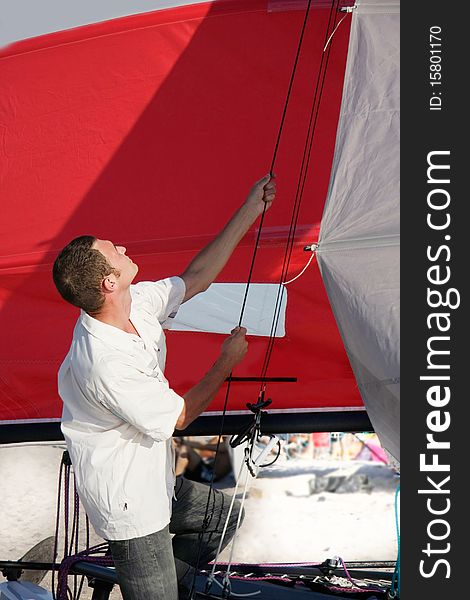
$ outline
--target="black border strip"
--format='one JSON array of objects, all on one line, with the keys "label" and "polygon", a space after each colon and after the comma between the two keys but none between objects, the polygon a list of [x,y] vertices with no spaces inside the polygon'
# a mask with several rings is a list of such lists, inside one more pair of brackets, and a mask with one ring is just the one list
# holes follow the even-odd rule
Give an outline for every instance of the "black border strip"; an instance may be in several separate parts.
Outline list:
[{"label": "black border strip", "polygon": [[[262,429],[264,433],[305,433],[330,431],[347,432],[360,432],[373,431],[371,423],[365,410],[363,411],[343,411],[327,412],[266,414],[263,418]],[[60,427],[60,423],[10,424],[0,426],[0,444],[53,441],[63,441],[63,437]],[[185,431],[175,431],[175,435],[218,435],[220,428],[220,415],[198,417]],[[248,410],[246,414],[236,415],[226,415],[222,434],[232,435],[236,433],[252,419],[252,414]]]},{"label": "black border strip", "polygon": [[[465,304],[469,295],[468,258],[469,221],[468,216],[468,96],[467,92],[469,27],[464,4],[429,0],[425,3],[403,2],[401,6],[401,95],[402,245],[401,249],[402,327],[402,366],[403,410],[401,443],[402,469],[401,521],[402,525],[401,570],[402,598],[423,598],[437,600],[468,597],[465,580],[469,565],[466,550],[468,543],[468,480],[466,463],[468,456],[468,315]],[[452,288],[459,291],[461,301],[458,307],[439,304],[439,292],[443,299]],[[450,392],[449,403],[440,405],[431,397],[443,396],[445,386]],[[450,165],[449,170],[429,169],[431,160],[432,164]],[[450,205],[444,206],[445,194],[450,194]],[[442,444],[433,448],[429,436]],[[431,350],[445,352],[430,357]],[[439,322],[432,314],[444,314]],[[456,295],[454,291],[449,300],[454,303]],[[441,201],[441,209],[435,207]]]}]

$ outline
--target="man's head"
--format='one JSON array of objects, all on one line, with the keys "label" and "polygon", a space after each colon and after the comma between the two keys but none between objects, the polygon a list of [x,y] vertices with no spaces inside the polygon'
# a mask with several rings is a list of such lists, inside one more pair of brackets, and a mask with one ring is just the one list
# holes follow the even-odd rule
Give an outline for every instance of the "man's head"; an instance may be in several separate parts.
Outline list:
[{"label": "man's head", "polygon": [[139,268],[126,255],[126,248],[121,246],[115,246],[112,242],[98,239],[92,236],[81,236],[71,241],[58,255],[53,266],[53,278],[57,289],[65,300],[92,315],[99,313],[106,301],[106,297],[123,291],[127,291]]}]

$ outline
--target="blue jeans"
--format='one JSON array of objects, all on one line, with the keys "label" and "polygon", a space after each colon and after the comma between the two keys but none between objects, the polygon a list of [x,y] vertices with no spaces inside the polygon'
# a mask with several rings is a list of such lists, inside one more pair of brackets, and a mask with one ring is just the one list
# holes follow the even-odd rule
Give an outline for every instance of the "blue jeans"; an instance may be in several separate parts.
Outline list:
[{"label": "blue jeans", "polygon": [[[181,600],[189,595],[193,579],[194,569],[197,565],[199,549],[199,534],[202,529],[209,490],[208,486],[179,477],[176,482],[171,521],[169,525],[162,530],[143,537],[109,542],[110,549],[114,560],[122,595],[124,600]],[[230,505],[231,497],[217,490],[212,490],[211,501],[208,512],[210,520],[205,532],[199,564],[200,568],[215,557]],[[234,535],[241,504],[236,500],[234,506],[222,547],[226,546]]]}]

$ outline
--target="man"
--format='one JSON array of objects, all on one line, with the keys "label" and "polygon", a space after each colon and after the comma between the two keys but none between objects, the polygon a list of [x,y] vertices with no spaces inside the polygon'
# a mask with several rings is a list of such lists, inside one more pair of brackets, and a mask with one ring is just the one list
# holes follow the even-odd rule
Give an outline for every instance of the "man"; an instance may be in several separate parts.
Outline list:
[{"label": "man", "polygon": [[[220,356],[204,377],[181,397],[172,390],[163,374],[166,357],[165,338],[162,329],[169,326],[180,304],[208,288],[226,263],[236,246],[265,207],[269,208],[275,196],[275,180],[269,174],[254,185],[245,201],[218,236],[195,257],[181,276],[131,285],[139,268],[126,254],[126,248],[91,236],[77,237],[61,251],[54,264],[53,276],[56,287],[64,299],[83,310],[76,325],[70,350],[59,371],[59,392],[64,404],[62,426],[73,466],[80,498],[97,533],[109,541],[124,600],[177,600],[178,594],[177,579],[186,593],[191,584],[191,565],[197,565],[199,550],[199,533],[203,527],[208,490],[204,485],[179,478],[175,487],[174,462],[171,440],[174,429],[184,429],[205,410],[230,372],[243,358],[247,350],[244,327],[236,327],[222,345]],[[210,508],[201,563],[209,561],[215,556],[228,511],[229,499],[216,490]],[[239,504],[228,524],[227,543],[233,535],[239,510]]]}]

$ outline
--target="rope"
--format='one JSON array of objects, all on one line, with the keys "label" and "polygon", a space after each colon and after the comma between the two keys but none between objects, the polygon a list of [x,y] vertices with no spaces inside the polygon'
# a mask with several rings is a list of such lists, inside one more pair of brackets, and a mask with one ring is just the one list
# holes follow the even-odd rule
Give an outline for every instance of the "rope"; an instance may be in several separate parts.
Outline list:
[{"label": "rope", "polygon": [[[80,503],[70,459],[67,450],[62,457],[59,473],[59,477],[54,548],[54,565],[55,567],[58,553],[60,524],[61,502],[63,496],[64,504],[63,508],[64,518],[64,549],[63,558],[58,570],[57,587],[55,580],[55,569],[52,570],[52,595],[54,600],[79,600],[83,589],[85,576],[73,575],[73,592],[68,585],[68,579],[70,568],[78,561],[87,561],[106,566],[113,566],[112,557],[89,556],[93,554],[107,551],[107,544],[103,544],[90,548],[90,530],[88,517],[86,515],[86,549],[79,553],[80,509]],[[71,476],[73,476],[74,487],[73,492],[73,509],[72,524],[70,528],[70,492]]]},{"label": "rope", "polygon": [[400,531],[398,509],[398,500],[400,492],[400,485],[398,485],[395,495],[395,520],[397,536],[398,551],[396,564],[392,579],[392,583],[390,593],[391,598],[400,598]]},{"label": "rope", "polygon": [[352,588],[346,587],[342,585],[338,585],[338,579],[335,575],[331,581],[329,579],[330,575],[326,576],[325,581],[315,580],[316,583],[327,586],[328,589],[332,591],[355,593],[361,592],[366,593],[375,592],[375,593],[384,591],[382,586],[373,584],[372,586],[366,585],[359,585],[358,582],[353,579],[350,574],[343,559],[339,556],[335,556],[334,560],[342,566],[347,581],[351,584]]},{"label": "rope", "polygon": [[347,14],[342,17],[342,18],[338,23],[336,26],[328,39],[326,44],[323,50],[323,52],[325,52],[331,40],[339,27],[344,20],[347,16]]},{"label": "rope", "polygon": [[[275,341],[275,331],[277,330],[284,291],[282,284],[282,280],[286,278],[292,254],[294,239],[307,172],[308,168],[318,112],[329,56],[328,52],[325,69],[324,69],[321,87],[319,88],[320,77],[324,62],[324,53],[322,55],[318,77],[316,83],[309,123],[302,159],[292,215],[291,221],[278,290],[269,340],[262,371],[262,378],[266,377],[266,375]],[[334,12],[334,1],[331,6],[325,37],[326,38],[330,29],[331,19]],[[318,92],[320,90],[320,97],[317,103]]]},{"label": "rope", "polygon": [[[246,567],[253,567],[260,568],[258,567],[269,568],[276,568],[281,567],[285,568],[294,567],[296,568],[301,567],[318,567],[324,564],[323,563],[315,562],[296,562],[294,563],[232,563],[233,567],[241,566]],[[221,566],[225,566],[229,563],[223,562],[217,563]]]},{"label": "rope", "polygon": [[216,554],[213,563],[213,567],[209,576],[206,588],[207,590],[214,579],[215,575],[215,570],[218,563],[218,558],[220,554],[225,537],[229,522],[232,512],[238,490],[239,484],[243,470],[245,466],[244,460],[240,467],[238,475],[235,489],[233,493],[232,498],[227,517],[224,527]]},{"label": "rope", "polygon": [[[236,496],[236,490],[232,496],[232,500],[223,532],[223,536],[220,542],[214,562],[211,574],[206,585],[206,591],[208,592],[212,583],[215,579],[214,575],[218,559],[226,532],[227,527],[231,514]],[[248,469],[246,469],[244,488],[235,532],[233,539],[234,540],[239,529],[248,487]],[[223,597],[225,593],[225,589],[230,587],[230,582],[226,583],[228,574],[230,569],[230,564],[232,559],[233,549],[233,545],[229,560],[229,564],[227,567],[223,582]],[[243,460],[240,470],[239,477],[237,480],[237,489],[245,463]]]},{"label": "rope", "polygon": [[293,282],[299,278],[306,271],[308,267],[311,263],[314,257],[314,253],[312,251],[312,254],[307,263],[300,273],[296,276],[288,281],[282,282],[282,285],[287,285]]},{"label": "rope", "polygon": [[57,590],[57,600],[67,600],[67,581],[70,569],[72,568],[75,563],[82,561],[88,562],[102,566],[113,566],[113,559],[109,556],[94,556],[91,554],[97,554],[107,552],[107,544],[101,544],[99,545],[85,550],[73,556],[69,556],[63,560],[59,569],[58,585]]},{"label": "rope", "polygon": [[[294,81],[307,22],[310,12],[310,8],[312,0],[309,0],[306,10],[292,71],[277,137],[271,162],[270,173],[272,175],[283,130],[289,102]],[[218,456],[220,444],[231,385],[232,377],[232,373],[229,374],[228,382],[222,416],[221,425],[214,461],[214,467],[211,478],[202,531],[200,536],[197,562],[190,593],[190,600],[194,597],[196,574],[200,564],[203,538],[207,525],[208,510],[213,489],[215,467]],[[261,232],[263,225],[266,212],[266,205],[265,203],[261,218],[250,267],[239,319],[238,326],[241,326],[255,263]]]},{"label": "rope", "polygon": [[195,591],[195,585],[197,573],[200,565],[202,552],[203,538],[212,517],[208,519],[209,511],[210,501],[213,494],[213,490],[216,468],[219,452],[228,401],[232,378],[232,373],[230,373],[228,381],[221,421],[221,425],[215,452],[214,462],[212,470],[204,516],[203,520],[202,529],[198,537],[198,553],[189,596],[189,600],[193,600]]},{"label": "rope", "polygon": [[[376,582],[364,579],[364,581],[369,581],[372,585],[362,586],[359,587],[356,581],[350,577],[343,578],[336,576],[329,579],[329,576],[308,575],[296,573],[287,573],[283,574],[267,573],[264,575],[259,575],[254,572],[250,573],[242,573],[233,571],[228,574],[229,579],[241,580],[253,582],[279,582],[286,586],[294,586],[297,584],[302,584],[310,589],[312,585],[322,587],[325,592],[338,592],[342,594],[354,594],[354,598],[358,593],[367,594],[366,598],[371,598],[370,594],[379,594],[383,595],[388,589],[387,581],[383,580]],[[224,588],[223,584],[215,579],[214,581],[219,587]],[[214,574],[219,577],[225,575],[220,570]],[[230,595],[236,596],[240,595],[233,592],[230,587]],[[259,590],[246,595],[254,595],[260,593]],[[258,567],[262,565],[254,565]]]},{"label": "rope", "polygon": [[[58,553],[58,535],[60,524],[60,509],[61,491],[63,474],[64,464],[62,460],[59,471],[58,496],[56,514],[56,518],[55,537],[54,542],[53,561],[55,566]],[[52,571],[52,590],[53,600],[56,600],[55,587],[55,568]]]},{"label": "rope", "polygon": [[[245,481],[243,493],[241,501],[241,506],[234,535],[232,541],[231,549],[227,569],[223,581],[224,590],[226,589],[228,591],[228,595],[230,595],[230,583],[229,574],[233,557],[235,545],[236,540],[240,525],[247,493],[250,486],[249,484],[252,480],[249,477],[248,468],[245,477]],[[224,592],[222,593],[223,597],[224,597]]]},{"label": "rope", "polygon": [[70,476],[70,467],[67,463],[65,466],[65,473],[64,486],[65,484],[64,493],[64,530],[64,559],[68,554],[68,547],[69,513],[69,504],[70,500],[69,496]]},{"label": "rope", "polygon": [[[325,38],[325,48],[322,54],[320,67],[315,89],[314,97],[306,139],[299,179],[283,265],[270,335],[261,378],[265,378],[275,340],[274,332],[277,328],[284,289],[282,283],[286,276],[291,257],[296,226],[308,168],[313,140],[330,52],[329,48],[324,62],[325,50],[334,32],[328,37],[332,17],[335,13],[334,8],[338,8],[339,0],[333,0],[331,7]],[[309,0],[306,10],[288,89],[272,159],[270,171],[272,176],[281,138],[298,63],[305,31],[310,11],[311,0]],[[266,212],[266,204],[262,213],[251,262],[239,319],[238,326],[242,325],[249,289],[251,282],[262,229]],[[208,512],[213,489],[214,475],[213,469],[209,490],[202,530],[200,535],[198,555],[190,595],[191,600],[194,596],[196,575],[199,568],[202,550],[203,537],[208,524]],[[222,415],[221,427],[214,461],[216,465],[231,385],[232,377],[232,372],[229,377]],[[261,391],[266,390],[266,383],[261,383]],[[333,26],[336,20],[336,15],[333,20]],[[323,68],[323,77],[320,76]]]},{"label": "rope", "polygon": [[[274,446],[275,436],[271,441],[259,454],[254,460],[253,455],[255,448],[255,443],[258,439],[259,430],[255,430],[247,443],[245,449],[245,458],[241,465],[237,480],[237,484],[232,496],[232,500],[226,520],[222,535],[213,564],[212,569],[206,584],[206,593],[208,593],[214,580],[222,589],[222,597],[225,598],[231,595],[237,596],[238,595],[231,591],[230,572],[233,562],[233,556],[235,548],[235,543],[237,538],[247,494],[253,480],[249,478],[249,474],[256,478],[261,468],[266,465],[261,464],[264,457]],[[228,563],[224,563],[225,567],[225,573],[221,584],[215,580],[215,576],[216,568],[228,525],[230,519],[242,474],[244,467],[246,467],[244,487],[236,526],[232,541],[231,550]],[[248,596],[255,595],[260,592],[254,592],[249,594],[242,594]]]},{"label": "rope", "polygon": [[[298,45],[292,71],[282,115],[271,163],[270,172],[272,176],[276,160],[286,116],[289,102],[297,68],[304,36],[310,12],[310,8],[312,0],[309,0],[306,10]],[[265,203],[261,217],[248,277],[238,325],[241,326],[243,316],[245,308],[253,271],[261,233],[264,221],[266,210],[266,205]]]},{"label": "rope", "polygon": [[[282,281],[287,278],[287,273],[293,249],[295,233],[308,170],[315,131],[329,59],[331,47],[329,47],[325,59],[325,53],[323,52],[321,58],[320,66],[316,82],[306,139],[304,147],[302,161],[301,165],[291,221],[278,290],[272,325],[268,342],[268,345],[262,370],[261,378],[265,378],[271,357],[275,341],[275,332],[277,329],[284,292]],[[325,37],[327,39],[331,24],[333,17],[333,28],[336,20],[337,9],[339,4],[339,0],[333,0],[330,11]]]},{"label": "rope", "polygon": [[[227,588],[225,581],[225,576],[222,584],[215,579],[212,581],[222,589],[222,598],[226,598],[231,596],[238,597],[249,597],[257,595],[261,593],[261,590],[257,590],[253,592],[247,593],[236,593],[231,590],[230,582],[229,580],[229,585]],[[227,589],[229,594],[227,597],[226,593]]]}]

